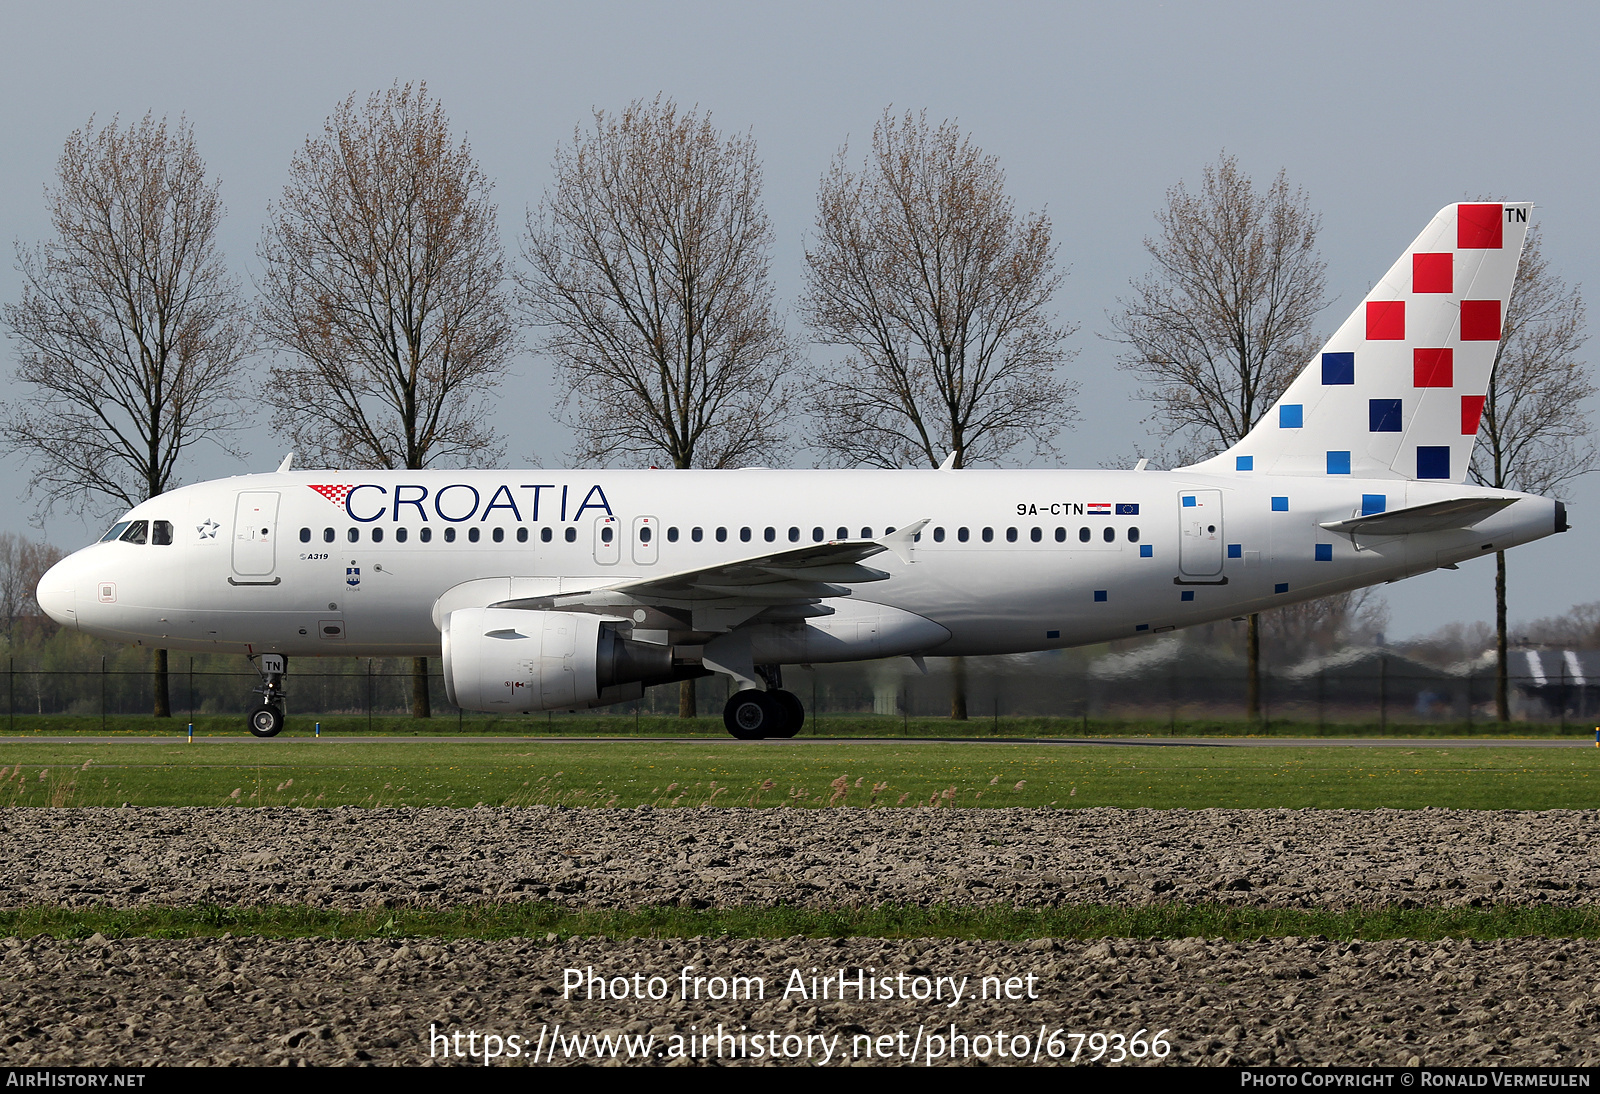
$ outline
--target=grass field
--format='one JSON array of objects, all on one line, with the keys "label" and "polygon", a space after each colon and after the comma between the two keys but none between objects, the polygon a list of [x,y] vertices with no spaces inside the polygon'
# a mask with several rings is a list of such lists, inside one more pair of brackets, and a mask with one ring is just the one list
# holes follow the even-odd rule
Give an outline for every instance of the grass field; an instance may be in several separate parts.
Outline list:
[{"label": "grass field", "polygon": [[1454,749],[1419,742],[1407,748],[1221,748],[1194,742],[1174,747],[1041,745],[1025,743],[776,743],[621,741],[308,741],[280,739],[190,743],[169,741],[0,741],[0,806],[405,806],[546,805],[618,807],[652,806],[873,807],[1368,808],[1582,809],[1600,807],[1600,750],[1505,747]]},{"label": "grass field", "polygon": [[1443,909],[1368,908],[1344,911],[1235,908],[1220,904],[1123,906],[1081,905],[1035,909],[1008,907],[970,908],[888,905],[820,910],[777,905],[695,910],[674,906],[649,906],[627,909],[570,909],[547,903],[473,905],[450,909],[376,908],[344,911],[298,905],[151,907],[124,909],[71,909],[47,907],[0,909],[0,936],[86,938],[97,932],[106,937],[196,938],[227,934],[276,938],[418,938],[461,939],[602,937],[613,938],[741,938],[842,937],[995,939],[1202,938],[1322,937],[1340,940],[1398,938],[1417,939],[1600,938],[1600,909],[1507,906]]},{"label": "grass field", "polygon": [[[991,738],[1146,736],[1159,738],[1225,736],[1280,737],[1479,737],[1513,739],[1590,738],[1596,729],[1592,724],[1461,722],[1310,722],[1286,720],[1257,721],[1206,719],[1177,721],[1055,717],[976,717],[960,722],[948,718],[833,714],[808,718],[801,737],[892,737]],[[434,736],[683,737],[728,740],[721,716],[684,719],[674,716],[625,713],[551,712],[524,716],[452,715],[423,720],[397,715],[298,715],[291,710],[283,737],[312,737],[319,721],[325,736]],[[158,720],[147,715],[0,715],[0,735],[45,736],[175,737],[187,733],[188,719],[180,712],[176,717]],[[196,737],[247,737],[242,714],[198,716],[193,722]]]}]

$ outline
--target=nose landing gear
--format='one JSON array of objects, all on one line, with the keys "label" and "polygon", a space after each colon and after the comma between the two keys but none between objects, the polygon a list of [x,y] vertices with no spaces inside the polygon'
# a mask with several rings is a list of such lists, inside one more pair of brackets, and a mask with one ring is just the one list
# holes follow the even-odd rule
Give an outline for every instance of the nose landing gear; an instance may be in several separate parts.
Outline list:
[{"label": "nose landing gear", "polygon": [[283,680],[286,674],[287,660],[283,654],[262,654],[256,667],[262,678],[262,686],[253,690],[262,697],[262,701],[250,711],[247,717],[247,725],[251,734],[259,738],[275,737],[282,730],[284,723],[284,694]]},{"label": "nose landing gear", "polygon": [[767,691],[748,689],[737,692],[729,699],[724,711],[724,723],[731,735],[738,739],[791,738],[797,735],[804,723],[805,713],[801,700],[791,692],[782,690],[779,666],[760,666],[757,670],[769,686]]}]

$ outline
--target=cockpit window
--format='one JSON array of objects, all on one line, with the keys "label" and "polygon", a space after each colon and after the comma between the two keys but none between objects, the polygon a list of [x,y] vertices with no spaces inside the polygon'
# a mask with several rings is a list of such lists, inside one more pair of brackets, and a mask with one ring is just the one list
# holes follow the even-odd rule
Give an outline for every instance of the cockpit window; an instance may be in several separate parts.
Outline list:
[{"label": "cockpit window", "polygon": [[142,545],[147,542],[148,529],[148,522],[144,520],[138,520],[129,523],[126,529],[119,537],[121,541]]},{"label": "cockpit window", "polygon": [[151,541],[153,545],[171,545],[173,541],[173,530],[171,522],[162,520],[152,521],[152,532]]},{"label": "cockpit window", "polygon": [[103,535],[100,542],[107,542],[119,539],[123,533],[129,526],[131,522],[127,521],[123,521],[115,524]]}]

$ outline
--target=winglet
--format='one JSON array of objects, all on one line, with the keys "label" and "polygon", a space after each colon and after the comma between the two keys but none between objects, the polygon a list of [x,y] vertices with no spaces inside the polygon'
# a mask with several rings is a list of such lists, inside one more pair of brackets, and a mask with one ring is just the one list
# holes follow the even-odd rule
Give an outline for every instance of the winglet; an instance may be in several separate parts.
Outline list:
[{"label": "winglet", "polygon": [[873,541],[887,549],[902,561],[908,564],[912,563],[912,544],[915,538],[926,525],[930,523],[931,518],[923,518],[903,528],[898,529]]},{"label": "winglet", "polygon": [[296,453],[291,450],[284,458],[277,469],[277,473],[283,473],[287,472],[291,469]]},{"label": "winglet", "polygon": [[953,449],[942,463],[936,468],[940,471],[950,472],[955,470],[954,466],[957,456],[957,452]]}]

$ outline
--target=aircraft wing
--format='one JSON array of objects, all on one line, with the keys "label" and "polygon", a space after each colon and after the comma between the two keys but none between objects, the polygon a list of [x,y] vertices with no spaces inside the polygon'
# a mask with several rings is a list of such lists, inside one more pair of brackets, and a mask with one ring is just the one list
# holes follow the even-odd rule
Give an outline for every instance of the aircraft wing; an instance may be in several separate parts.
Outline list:
[{"label": "aircraft wing", "polygon": [[837,540],[756,555],[696,569],[596,585],[587,589],[498,601],[488,606],[500,608],[602,612],[628,616],[645,629],[690,630],[713,633],[728,630],[761,614],[768,621],[799,619],[832,614],[821,600],[851,595],[851,585],[888,579],[889,573],[862,564],[863,560],[889,550],[910,562],[910,543],[928,521],[922,520],[876,540]]},{"label": "aircraft wing", "polygon": [[1358,516],[1338,521],[1321,523],[1320,527],[1333,532],[1354,535],[1399,535],[1467,528],[1513,504],[1518,499],[1497,497],[1478,497],[1442,501],[1386,512]]}]

